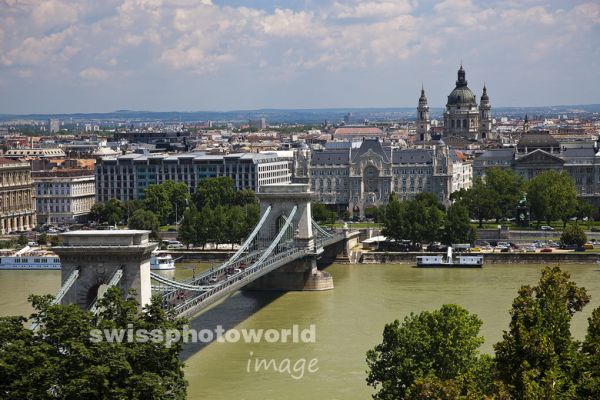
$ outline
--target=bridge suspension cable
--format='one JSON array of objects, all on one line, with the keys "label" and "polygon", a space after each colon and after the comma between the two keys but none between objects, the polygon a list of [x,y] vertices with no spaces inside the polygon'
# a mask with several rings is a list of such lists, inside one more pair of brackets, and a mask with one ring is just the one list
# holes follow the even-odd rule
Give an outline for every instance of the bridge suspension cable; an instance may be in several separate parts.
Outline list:
[{"label": "bridge suspension cable", "polygon": [[207,287],[189,284],[168,279],[156,273],[151,271],[150,274],[152,279],[157,281],[162,284],[172,288],[187,290],[194,291],[203,291],[207,290]]},{"label": "bridge suspension cable", "polygon": [[[276,237],[262,254],[259,259],[241,273],[239,276],[235,275],[210,287],[204,292],[174,307],[175,312],[180,313],[205,301],[212,299],[231,288],[236,287],[231,285],[241,281],[250,282],[249,278],[254,275],[261,276],[264,272],[264,267],[268,267],[272,262],[276,261],[278,254],[274,254],[273,257],[269,258],[278,246],[281,240],[290,227],[294,216],[297,210],[297,206],[294,206],[289,215],[283,218],[285,222],[279,231]],[[286,255],[293,250],[288,249],[281,252],[281,255]]]},{"label": "bridge suspension cable", "polygon": [[[107,289],[116,286],[122,277],[123,275],[123,271],[122,269],[118,269],[114,274],[110,281],[109,281],[107,285]],[[98,296],[90,308],[90,311],[95,315],[99,312],[98,306],[98,301],[99,299]],[[102,298],[104,295],[103,293]]]},{"label": "bridge suspension cable", "polygon": [[[79,276],[79,269],[75,269],[69,276],[65,282],[61,287],[54,298],[52,300],[50,304],[55,305],[60,303],[62,299],[72,286]],[[36,330],[39,326],[39,321],[32,322],[31,329]]]},{"label": "bridge suspension cable", "polygon": [[233,256],[218,268],[220,269],[224,268],[228,266],[233,262],[238,259],[241,254],[245,251],[252,242],[264,224],[271,210],[270,204],[265,211],[261,218],[251,233],[246,240]]},{"label": "bridge suspension cable", "polygon": [[332,237],[333,235],[320,226],[314,219],[311,220],[313,228],[315,228],[318,232],[327,237]]}]

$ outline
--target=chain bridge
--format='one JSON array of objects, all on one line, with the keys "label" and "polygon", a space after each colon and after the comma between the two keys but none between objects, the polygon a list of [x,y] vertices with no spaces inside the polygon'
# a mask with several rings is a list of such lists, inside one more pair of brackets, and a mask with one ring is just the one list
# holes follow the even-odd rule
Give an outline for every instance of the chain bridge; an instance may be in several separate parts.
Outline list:
[{"label": "chain bridge", "polygon": [[164,308],[171,310],[180,316],[192,316],[212,304],[242,288],[273,290],[324,290],[333,289],[333,280],[329,273],[317,269],[317,259],[324,258],[331,260],[337,255],[347,253],[358,238],[358,232],[345,229],[336,231],[322,228],[312,219],[311,206],[313,195],[307,184],[275,184],[263,186],[257,195],[260,201],[261,216],[258,223],[233,256],[221,264],[185,281],[172,280],[150,270],[150,256],[158,244],[148,241],[148,231],[119,230],[115,231],[76,231],[63,234],[63,244],[54,250],[61,257],[62,273],[62,286],[55,300],[64,304],[75,303],[81,307],[96,312],[99,288],[118,286],[127,297],[132,288],[139,303],[143,306],[150,301],[152,294],[161,296]]}]

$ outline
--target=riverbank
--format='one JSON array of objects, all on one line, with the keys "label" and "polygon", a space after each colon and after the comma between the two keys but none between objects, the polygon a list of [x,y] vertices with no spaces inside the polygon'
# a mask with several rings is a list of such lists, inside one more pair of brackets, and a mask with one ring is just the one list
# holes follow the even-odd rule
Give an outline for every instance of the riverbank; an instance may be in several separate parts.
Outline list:
[{"label": "riverbank", "polygon": [[[595,264],[599,257],[597,253],[574,252],[556,253],[474,253],[468,255],[483,255],[484,259],[484,263],[501,264]],[[426,254],[421,252],[367,252],[360,254],[359,263],[368,264],[412,263],[416,261],[416,256]],[[446,253],[426,253],[429,254],[436,254],[443,255]]]}]

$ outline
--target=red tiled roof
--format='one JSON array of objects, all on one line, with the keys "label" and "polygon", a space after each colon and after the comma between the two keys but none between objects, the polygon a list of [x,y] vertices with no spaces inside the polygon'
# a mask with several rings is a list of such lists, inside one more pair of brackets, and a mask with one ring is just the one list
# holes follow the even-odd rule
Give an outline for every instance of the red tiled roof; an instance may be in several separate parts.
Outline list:
[{"label": "red tiled roof", "polygon": [[11,159],[3,157],[0,157],[0,164],[18,163],[20,162],[12,159]]},{"label": "red tiled roof", "polygon": [[381,129],[374,127],[342,127],[336,129],[334,133],[336,135],[381,135],[382,133]]}]

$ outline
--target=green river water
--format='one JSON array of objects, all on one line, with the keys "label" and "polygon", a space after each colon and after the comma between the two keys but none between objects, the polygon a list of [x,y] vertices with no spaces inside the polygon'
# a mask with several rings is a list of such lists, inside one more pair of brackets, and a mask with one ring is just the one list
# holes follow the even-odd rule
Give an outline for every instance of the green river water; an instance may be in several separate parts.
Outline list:
[{"label": "green river water", "polygon": [[[491,353],[493,344],[499,340],[509,321],[508,310],[520,284],[534,284],[539,278],[542,265],[487,265],[482,269],[417,269],[407,265],[333,265],[326,269],[334,276],[335,290],[321,292],[293,292],[276,295],[269,293],[238,293],[200,316],[193,325],[197,329],[222,324],[227,328],[235,326],[239,329],[289,329],[295,324],[302,329],[315,324],[315,343],[212,343],[200,349],[188,350],[185,372],[189,384],[188,399],[290,399],[369,399],[371,391],[365,384],[365,352],[380,341],[384,324],[395,319],[401,319],[412,311],[432,310],[446,303],[456,303],[479,315],[483,321],[482,334],[486,340],[481,350]],[[0,271],[0,315],[28,314],[31,310],[26,301],[28,293],[55,293],[59,286],[60,271]],[[592,296],[592,302],[574,318],[572,329],[575,337],[581,339],[585,334],[587,319],[593,308],[600,306],[600,268],[596,265],[564,265],[575,281],[586,288]],[[275,361],[280,368],[288,360],[300,368],[302,360],[307,360],[302,379],[295,379],[285,371],[255,371],[255,358]],[[187,265],[176,272],[178,278],[192,274]],[[308,362],[317,359],[312,370],[317,372],[308,372]],[[252,367],[247,367],[250,358]],[[298,369],[294,376],[301,375]]]}]

